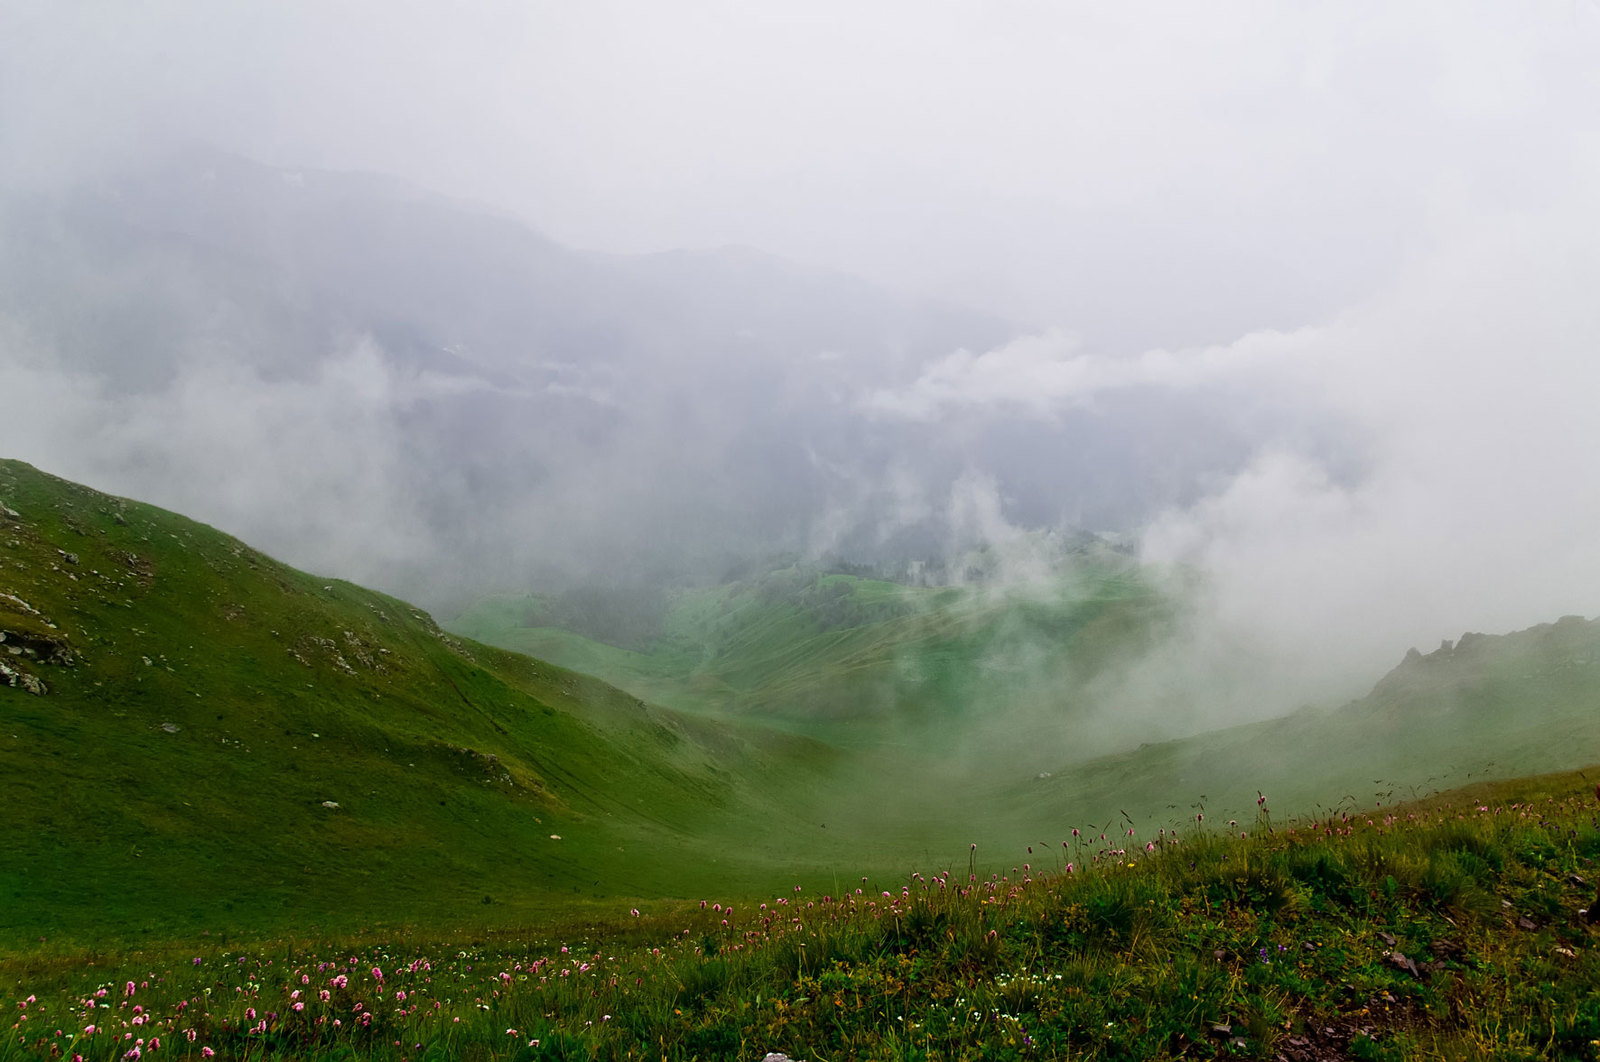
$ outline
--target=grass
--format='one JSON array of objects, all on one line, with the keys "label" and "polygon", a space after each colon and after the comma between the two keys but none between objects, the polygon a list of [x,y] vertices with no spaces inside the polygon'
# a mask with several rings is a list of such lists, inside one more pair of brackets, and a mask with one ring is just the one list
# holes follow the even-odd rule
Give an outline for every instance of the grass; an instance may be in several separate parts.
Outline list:
[{"label": "grass", "polygon": [[[1128,572],[1062,602],[985,600],[939,590],[910,603],[890,584],[802,572],[673,603],[663,613],[683,682],[742,698],[744,722],[660,708],[592,677],[449,635],[403,601],[290,569],[207,527],[0,462],[0,663],[33,683],[0,684],[0,978],[14,994],[15,1021],[0,1058],[70,1057],[387,1058],[728,1058],[781,1049],[798,1058],[1600,1058],[1600,965],[1577,909],[1592,900],[1600,843],[1591,777],[1555,774],[1401,801],[1481,770],[1500,775],[1599,759],[1600,625],[1574,618],[1409,659],[1353,705],[1076,762],[1036,776],[1020,761],[981,759],[954,773],[927,749],[820,743],[796,724],[757,726],[826,691],[969,690],[1007,660],[1004,645],[1047,635],[1102,661],[1152,614]],[[1274,824],[1258,786],[1295,821]],[[911,711],[924,723],[943,711],[925,697]],[[807,679],[822,660],[833,685]]]},{"label": "grass", "polygon": [[792,876],[795,861],[770,838],[771,825],[788,821],[780,801],[742,780],[779,762],[800,777],[816,751],[795,738],[732,729],[651,706],[587,676],[450,636],[409,604],[346,583],[295,571],[214,530],[152,507],[102,495],[13,462],[0,462],[0,496],[15,517],[0,515],[0,661],[46,685],[43,697],[0,683],[0,940],[66,935],[82,941],[202,929],[235,932],[309,923],[332,930],[410,922],[495,924],[576,909],[605,896],[681,894],[722,880],[751,884]]},{"label": "grass", "polygon": [[[1001,859],[1075,826],[1100,830],[1123,814],[1158,827],[1178,825],[1200,802],[1222,819],[1247,816],[1259,785],[1285,813],[1384,803],[1489,773],[1503,777],[1600,760],[1600,625],[1572,620],[1411,660],[1355,705],[1085,760],[1039,762],[1061,745],[1001,726],[1006,751],[965,740],[982,730],[935,726],[941,712],[913,699],[908,725],[859,734],[835,720],[826,737],[757,713],[675,712],[573,671],[455,637],[403,601],[288,568],[209,527],[2,462],[0,496],[16,517],[0,515],[0,614],[7,665],[47,684],[45,697],[0,683],[0,943],[47,938],[92,946],[200,932],[271,935],[291,926],[333,934],[401,927],[494,929],[576,917],[620,899],[766,890],[796,882],[824,890],[840,875],[881,878],[936,863],[974,841]],[[800,696],[819,661],[834,675],[815,689],[966,688],[1006,684],[973,663],[1015,633],[1060,637],[1073,651],[1126,644],[1121,629],[1151,608],[1135,572],[1088,577],[1063,602],[926,589],[909,606],[893,584],[795,570],[673,603],[662,613],[684,659],[713,631],[723,670],[691,679],[721,689],[740,674]],[[1041,710],[1036,726],[1066,726]]]},{"label": "grass", "polygon": [[559,597],[503,596],[481,601],[447,624],[456,633],[600,675],[648,700],[684,710],[775,720],[820,739],[858,747],[919,729],[938,733],[954,719],[973,716],[996,704],[1079,689],[1103,670],[1125,662],[1152,638],[1170,607],[1125,558],[1110,553],[1078,556],[1047,589],[916,587],[796,566],[714,587],[677,590],[640,606],[650,619],[629,618],[622,600],[600,609],[593,591]]},{"label": "grass", "polygon": [[1579,910],[1594,898],[1600,831],[1589,777],[1569,773],[1484,785],[1386,809],[1274,824],[1265,805],[1245,830],[1197,823],[1181,832],[1072,838],[1027,866],[987,867],[980,857],[891,883],[856,880],[826,896],[801,887],[758,899],[728,894],[634,913],[617,907],[604,919],[519,933],[267,940],[239,948],[200,938],[133,951],[90,952],[41,944],[0,958],[15,1017],[0,1058],[124,1058],[143,1039],[143,1054],[228,1058],[520,1059],[751,1058],[776,1049],[802,1059],[1153,1059],[1181,1057],[1435,1059],[1595,1058],[1600,1039],[1600,952]]}]

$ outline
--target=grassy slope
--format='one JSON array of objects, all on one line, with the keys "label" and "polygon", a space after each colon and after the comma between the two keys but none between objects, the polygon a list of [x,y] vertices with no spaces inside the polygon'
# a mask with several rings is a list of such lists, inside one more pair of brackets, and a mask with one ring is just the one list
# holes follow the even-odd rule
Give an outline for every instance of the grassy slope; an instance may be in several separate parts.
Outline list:
[{"label": "grassy slope", "polygon": [[1357,818],[1335,815],[1267,828],[1265,811],[1246,840],[1214,832],[1119,846],[1092,844],[1070,850],[1075,872],[1061,873],[1061,856],[1037,858],[1033,866],[963,866],[948,876],[876,882],[831,897],[787,890],[763,903],[648,909],[642,917],[530,937],[393,941],[281,941],[240,950],[201,944],[98,956],[42,947],[0,959],[0,979],[18,1004],[0,1059],[115,1058],[130,1047],[124,1036],[161,1038],[160,1056],[237,1058],[750,1059],[775,1049],[805,1059],[1163,1059],[1221,1057],[1288,1060],[1593,1058],[1600,1043],[1600,947],[1581,910],[1593,902],[1600,850],[1592,776],[1566,774],[1483,785]]},{"label": "grassy slope", "polygon": [[670,598],[655,636],[642,648],[622,648],[543,622],[559,610],[537,597],[498,596],[479,603],[448,623],[454,632],[597,674],[657,702],[688,711],[729,713],[775,720],[831,740],[858,745],[917,730],[938,731],[940,724],[969,714],[976,703],[1033,697],[1044,686],[1069,699],[1076,685],[1142,649],[1168,611],[1162,600],[1123,559],[1085,557],[1074,577],[1037,596],[982,589],[922,588],[794,568],[708,589],[678,591]]},{"label": "grassy slope", "polygon": [[520,656],[454,639],[402,601],[288,568],[211,529],[149,506],[108,497],[11,462],[2,462],[0,496],[16,517],[0,517],[0,631],[9,631],[0,662],[47,684],[45,697],[0,682],[0,898],[0,933],[122,931],[129,927],[276,926],[290,918],[348,925],[435,919],[501,921],[594,895],[689,893],[719,880],[757,882],[790,857],[764,830],[746,829],[737,849],[709,840],[723,824],[783,813],[731,771],[757,772],[775,756],[792,769],[817,753],[799,740],[756,734],[756,744],[723,727],[650,707],[596,680]]},{"label": "grassy slope", "polygon": [[[1063,828],[1105,825],[1125,813],[1140,821],[1179,821],[1205,805],[1225,819],[1247,817],[1261,789],[1288,811],[1308,813],[1320,805],[1370,806],[1486,777],[1508,777],[1561,769],[1600,760],[1600,625],[1573,617],[1512,635],[1464,637],[1461,645],[1408,659],[1364,698],[1334,711],[1316,711],[1085,760],[1040,759],[1064,746],[1058,735],[1030,750],[1019,726],[1068,728],[1078,680],[1133,658],[1160,628],[1166,609],[1137,572],[1107,564],[1048,600],[907,587],[789,570],[759,580],[681,594],[668,605],[657,641],[646,651],[621,649],[562,629],[526,625],[549,611],[530,598],[492,598],[453,621],[453,628],[499,644],[539,651],[682,709],[779,717],[810,735],[849,749],[852,769],[813,805],[815,819],[862,851],[926,864],[977,841],[1005,851],[1058,837]],[[997,706],[1004,725],[986,733],[983,713]],[[1040,696],[1060,698],[1060,705],[1024,703]]]},{"label": "grassy slope", "polygon": [[[1112,571],[1061,601],[1003,602],[932,590],[906,604],[901,588],[839,576],[685,596],[668,610],[666,650],[626,657],[689,704],[701,682],[752,716],[801,708],[819,660],[828,673],[819,683],[863,710],[818,725],[833,747],[788,731],[672,712],[556,666],[452,638],[401,601],[290,570],[209,529],[151,507],[118,501],[11,463],[0,465],[0,495],[20,516],[0,521],[0,588],[42,615],[0,598],[0,625],[46,658],[64,646],[72,666],[0,654],[50,684],[45,698],[0,685],[0,795],[16,828],[0,834],[0,933],[23,935],[217,927],[270,930],[291,921],[335,927],[396,923],[510,925],[564,914],[611,896],[689,896],[952,865],[976,842],[990,859],[1059,844],[1073,827],[1107,829],[1124,812],[1143,828],[1187,822],[1201,799],[1214,819],[1247,818],[1259,788],[1287,813],[1335,803],[1365,806],[1471,779],[1557,769],[1600,759],[1600,625],[1572,620],[1411,660],[1355,704],[1037,771],[1019,761],[961,761],[937,743],[957,732],[933,726],[919,740],[888,741],[964,708],[962,696],[1006,697],[1007,668],[1028,670],[995,647],[1053,637],[1074,649],[1052,663],[1073,676],[1111,659],[1160,614],[1136,579]],[[903,688],[922,697],[877,715],[862,708]]]}]

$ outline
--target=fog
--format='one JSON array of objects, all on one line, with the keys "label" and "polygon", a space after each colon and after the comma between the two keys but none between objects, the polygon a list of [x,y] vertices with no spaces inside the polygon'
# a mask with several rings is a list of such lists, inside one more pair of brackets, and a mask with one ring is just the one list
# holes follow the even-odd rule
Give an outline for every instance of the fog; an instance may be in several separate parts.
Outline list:
[{"label": "fog", "polygon": [[1043,536],[1087,530],[1118,534],[1142,561],[1195,594],[1171,642],[1102,692],[1102,713],[1127,734],[1180,732],[1358,695],[1411,645],[1600,611],[1600,361],[1600,62],[1600,7],[1570,0],[1543,4],[1342,5],[1324,12],[1251,4],[1117,8],[1085,4],[688,5],[0,4],[0,453],[209,521],[299,565],[385,587],[447,613],[492,588],[714,580],[736,565],[788,554],[895,566],[988,544],[1009,564],[997,584],[1018,592],[1053,578]]}]

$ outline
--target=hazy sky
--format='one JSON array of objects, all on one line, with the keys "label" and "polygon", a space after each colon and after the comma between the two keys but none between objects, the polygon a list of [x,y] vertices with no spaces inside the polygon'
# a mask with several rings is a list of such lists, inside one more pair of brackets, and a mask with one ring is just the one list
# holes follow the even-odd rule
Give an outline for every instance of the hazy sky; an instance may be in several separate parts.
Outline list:
[{"label": "hazy sky", "polygon": [[[840,399],[862,417],[889,422],[1054,422],[1108,392],[1137,386],[1261,397],[1345,424],[1355,442],[1340,468],[1295,445],[1271,444],[1192,507],[1163,514],[1142,537],[1147,560],[1198,564],[1214,574],[1215,595],[1179,672],[1243,645],[1254,689],[1279,682],[1278,700],[1355,692],[1406,648],[1473,628],[1497,632],[1600,607],[1600,18],[1596,0],[1487,3],[808,3],[146,3],[0,1],[0,183],[44,187],[199,139],[277,166],[375,170],[511,212],[574,247],[624,252],[742,244],[1008,315],[1021,337],[994,350],[948,350],[899,382]],[[25,399],[11,409],[15,436],[45,455],[146,436],[168,441],[173,468],[241,446],[240,417],[263,428],[254,455],[298,491],[305,471],[270,445],[280,423],[312,423],[307,449],[356,455],[325,470],[331,482],[367,482],[367,448],[336,441],[351,432],[338,372],[310,390],[208,368],[188,405],[158,396],[143,415],[107,386],[17,359],[18,339],[0,370]],[[239,479],[236,530],[248,536],[273,506],[268,475]],[[374,353],[357,363],[388,380]],[[368,419],[393,431],[386,404]],[[370,453],[394,456],[375,430]]]},{"label": "hazy sky", "polygon": [[199,137],[273,164],[384,171],[514,211],[554,236],[584,248],[634,251],[738,243],[1005,312],[1028,326],[1061,328],[1100,349],[1199,345],[1320,320],[1377,289],[1427,243],[1441,201],[1493,211],[1539,202],[1589,175],[1600,105],[1600,7],[1591,0],[1488,4],[956,3],[416,3],[2,2],[0,23],[0,153],[13,180],[47,178],[174,138]]}]

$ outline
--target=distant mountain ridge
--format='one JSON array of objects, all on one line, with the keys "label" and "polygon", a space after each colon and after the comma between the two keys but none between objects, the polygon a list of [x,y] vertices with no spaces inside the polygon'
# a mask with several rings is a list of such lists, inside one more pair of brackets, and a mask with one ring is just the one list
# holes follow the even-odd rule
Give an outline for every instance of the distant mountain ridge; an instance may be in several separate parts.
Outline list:
[{"label": "distant mountain ridge", "polygon": [[[784,551],[830,550],[862,560],[940,552],[952,539],[952,490],[969,479],[990,482],[1009,519],[1024,526],[1126,527],[1193,494],[1203,474],[1239,466],[1255,442],[1218,397],[1120,392],[1057,418],[924,422],[882,417],[863,406],[866,395],[911,384],[925,365],[959,350],[987,351],[1017,336],[1010,323],[739,247],[612,256],[569,249],[507,214],[433,195],[381,176],[270,167],[199,148],[137,172],[53,195],[0,201],[0,354],[98,409],[90,425],[116,434],[96,450],[76,435],[28,437],[29,452],[59,468],[66,454],[81,478],[130,490],[239,529],[276,552],[333,566],[353,559],[383,585],[462,605],[461,591],[600,575],[713,577],[732,561]],[[359,546],[368,528],[297,533],[243,492],[224,501],[188,485],[193,458],[161,432],[191,425],[203,443],[258,447],[245,453],[325,506],[372,479],[387,487],[368,520],[405,529],[389,560]],[[249,429],[259,421],[302,425],[330,438],[320,478],[278,467]],[[219,436],[210,410],[240,430]]]}]

